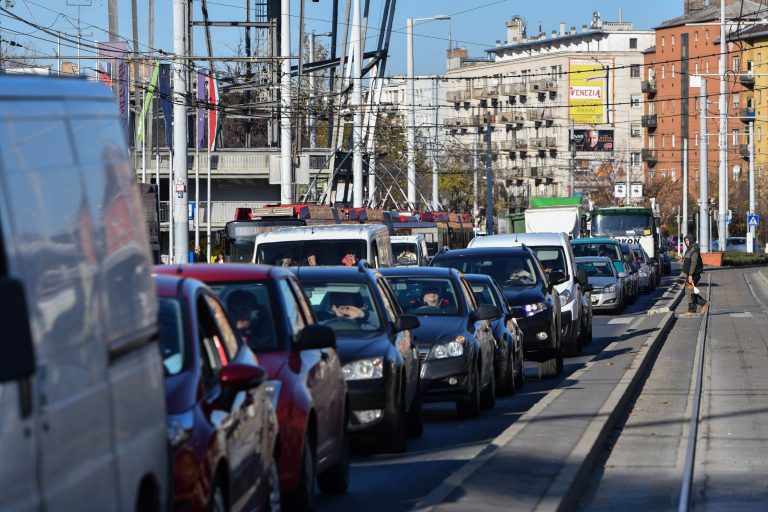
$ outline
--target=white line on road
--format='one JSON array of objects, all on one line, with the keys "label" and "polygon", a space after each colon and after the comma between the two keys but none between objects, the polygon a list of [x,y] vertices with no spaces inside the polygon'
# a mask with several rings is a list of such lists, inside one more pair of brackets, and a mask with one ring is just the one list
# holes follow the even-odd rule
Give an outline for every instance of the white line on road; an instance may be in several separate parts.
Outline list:
[{"label": "white line on road", "polygon": [[628,324],[632,322],[633,321],[633,317],[621,317],[617,318],[614,318],[607,322],[609,324]]}]

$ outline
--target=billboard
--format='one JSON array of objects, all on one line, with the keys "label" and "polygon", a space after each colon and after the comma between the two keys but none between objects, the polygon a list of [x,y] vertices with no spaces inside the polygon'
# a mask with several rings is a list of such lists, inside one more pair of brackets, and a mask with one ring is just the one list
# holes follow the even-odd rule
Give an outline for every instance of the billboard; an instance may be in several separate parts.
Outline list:
[{"label": "billboard", "polygon": [[614,130],[577,129],[573,131],[573,148],[577,151],[614,151]]},{"label": "billboard", "polygon": [[613,59],[570,59],[569,64],[569,117],[575,124],[601,124],[610,123],[609,108],[612,101],[612,95],[610,85],[610,72],[613,66]]}]

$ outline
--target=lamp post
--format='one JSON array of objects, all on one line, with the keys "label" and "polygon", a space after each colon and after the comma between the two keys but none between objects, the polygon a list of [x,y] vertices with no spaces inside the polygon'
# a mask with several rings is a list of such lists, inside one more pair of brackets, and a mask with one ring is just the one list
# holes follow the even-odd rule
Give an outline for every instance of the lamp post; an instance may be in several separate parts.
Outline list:
[{"label": "lamp post", "polygon": [[415,127],[415,94],[414,71],[413,40],[413,28],[414,22],[438,20],[449,20],[452,18],[448,15],[437,15],[432,17],[420,18],[408,18],[406,26],[407,46],[407,83],[408,99],[407,148],[407,198],[409,208],[415,208],[416,204],[416,177],[415,144],[416,140]]}]

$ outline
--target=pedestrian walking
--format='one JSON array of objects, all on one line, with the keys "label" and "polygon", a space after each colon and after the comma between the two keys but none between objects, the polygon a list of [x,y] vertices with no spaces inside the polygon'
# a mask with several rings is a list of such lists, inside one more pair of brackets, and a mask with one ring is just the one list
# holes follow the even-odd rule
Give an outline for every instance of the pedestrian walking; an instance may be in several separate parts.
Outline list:
[{"label": "pedestrian walking", "polygon": [[207,262],[205,256],[202,254],[201,247],[197,245],[193,248],[193,252],[191,256],[191,262],[194,263],[203,263]]},{"label": "pedestrian walking", "polygon": [[703,269],[703,264],[699,246],[694,235],[688,234],[684,239],[686,250],[683,259],[683,271],[686,280],[685,285],[685,291],[688,296],[688,311],[679,316],[687,317],[691,317],[695,315],[697,311],[697,306],[701,305],[701,313],[705,314],[709,306],[708,303],[702,296],[694,292],[698,291],[697,286],[700,280]]}]

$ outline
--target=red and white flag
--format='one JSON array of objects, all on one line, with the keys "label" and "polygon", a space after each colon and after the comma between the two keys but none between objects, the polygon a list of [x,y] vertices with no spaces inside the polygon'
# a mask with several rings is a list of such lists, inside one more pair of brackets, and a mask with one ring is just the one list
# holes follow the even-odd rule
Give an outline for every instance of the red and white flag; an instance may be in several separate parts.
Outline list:
[{"label": "red and white flag", "polygon": [[211,73],[208,77],[208,148],[212,153],[216,148],[216,143],[220,128],[220,117],[218,109],[220,102],[220,98],[218,86],[218,79],[215,73]]}]

